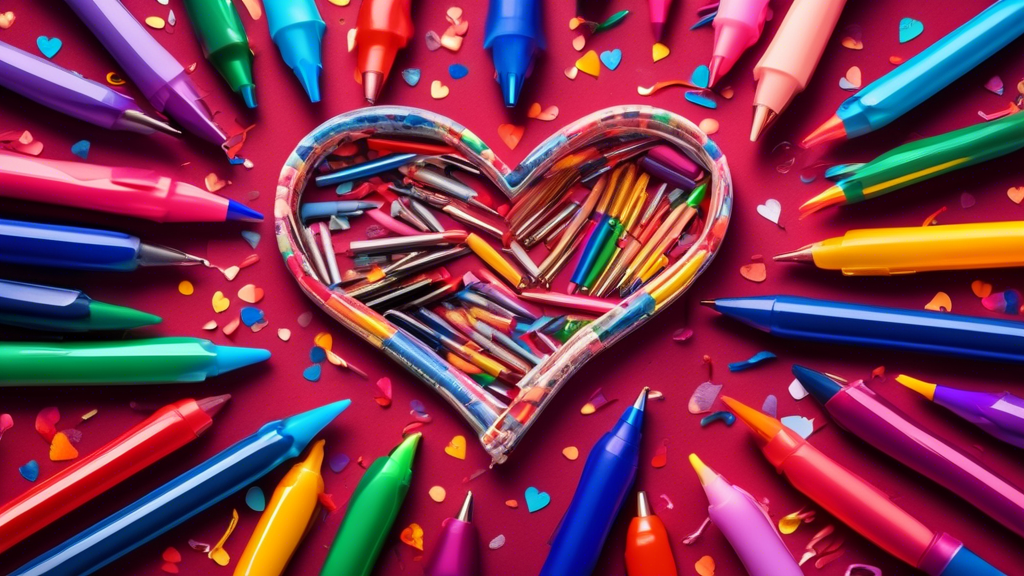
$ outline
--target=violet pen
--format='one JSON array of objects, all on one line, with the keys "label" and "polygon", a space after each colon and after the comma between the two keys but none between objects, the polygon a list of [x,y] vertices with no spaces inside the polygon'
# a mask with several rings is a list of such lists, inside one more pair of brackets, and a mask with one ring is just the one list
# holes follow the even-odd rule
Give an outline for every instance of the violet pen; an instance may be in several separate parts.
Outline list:
[{"label": "violet pen", "polygon": [[425,576],[474,576],[480,573],[479,562],[479,537],[477,529],[472,523],[472,514],[473,494],[469,491],[457,517],[449,517],[442,524],[442,531],[435,548],[424,569]]},{"label": "violet pen", "polygon": [[1024,399],[1006,392],[994,393],[968,391],[929,383],[904,375],[900,375],[895,379],[903,385],[919,393],[929,400],[948,409],[998,439],[1024,449]]}]

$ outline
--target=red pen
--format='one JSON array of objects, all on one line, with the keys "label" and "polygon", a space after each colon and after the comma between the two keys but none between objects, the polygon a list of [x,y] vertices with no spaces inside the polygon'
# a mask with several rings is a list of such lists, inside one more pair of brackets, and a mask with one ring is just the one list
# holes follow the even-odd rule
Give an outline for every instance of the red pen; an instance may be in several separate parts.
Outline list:
[{"label": "red pen", "polygon": [[371,106],[376,102],[399,49],[404,48],[413,36],[414,29],[411,17],[411,0],[363,0],[357,18],[357,29],[355,42],[357,46],[357,69],[361,75],[365,98]]},{"label": "red pen", "polygon": [[0,508],[0,554],[6,550],[131,476],[199,437],[214,423],[212,419],[229,399],[231,395],[221,395],[198,400],[186,399],[161,408],[145,420],[89,455],[39,484]]},{"label": "red pen", "polygon": [[441,144],[434,144],[410,140],[400,140],[370,137],[366,139],[368,148],[379,152],[392,153],[412,153],[431,156],[437,155],[452,154],[458,152],[450,146]]}]

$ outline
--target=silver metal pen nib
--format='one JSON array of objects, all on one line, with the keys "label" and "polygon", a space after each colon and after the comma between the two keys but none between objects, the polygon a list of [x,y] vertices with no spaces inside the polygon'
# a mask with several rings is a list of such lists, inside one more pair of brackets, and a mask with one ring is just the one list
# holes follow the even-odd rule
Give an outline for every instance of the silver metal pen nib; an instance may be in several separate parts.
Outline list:
[{"label": "silver metal pen nib", "polygon": [[140,243],[138,253],[137,259],[140,266],[170,266],[174,265],[183,266],[202,265],[210,268],[210,263],[205,259],[185,253],[179,250],[167,247]]},{"label": "silver metal pen nib", "polygon": [[181,131],[162,121],[135,110],[127,110],[122,115],[117,122],[123,127],[129,130],[140,133],[147,134],[157,131],[177,137],[182,135]]}]

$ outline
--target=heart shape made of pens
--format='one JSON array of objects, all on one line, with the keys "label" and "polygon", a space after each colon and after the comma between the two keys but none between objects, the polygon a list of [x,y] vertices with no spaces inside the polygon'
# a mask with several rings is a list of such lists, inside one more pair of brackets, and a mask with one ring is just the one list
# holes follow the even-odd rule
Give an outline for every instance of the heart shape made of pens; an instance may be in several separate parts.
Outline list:
[{"label": "heart shape made of pens", "polygon": [[[725,236],[732,209],[732,186],[727,160],[715,143],[689,120],[670,112],[647,106],[619,106],[601,110],[572,123],[543,142],[515,168],[510,168],[476,135],[450,119],[427,111],[405,107],[372,107],[339,115],[316,128],[294,148],[280,174],[275,199],[275,234],[287,267],[307,296],[342,325],[370,343],[433,388],[470,423],[495,464],[503,462],[559,390],[590,359],[634,331],[681,296],[711,262]],[[571,197],[598,193],[616,179],[612,165],[625,166],[630,156],[664,143],[684,153],[704,170],[707,191],[690,231],[671,241],[650,275],[632,285],[632,291],[620,299],[589,298],[590,320],[571,315],[574,311],[544,302],[533,318],[513,315],[510,324],[493,323],[483,310],[477,327],[508,345],[487,358],[492,343],[451,333],[462,349],[440,347],[437,340],[425,343],[349,293],[387,276],[388,264],[372,269],[370,276],[354,286],[331,281],[331,273],[324,264],[325,254],[299,216],[303,199],[325,192],[305,189],[308,181],[323,171],[367,161],[368,138],[443,145],[478,171],[476,187],[483,190],[488,183],[502,195],[491,203],[512,203],[501,222],[490,224],[493,244],[520,242],[515,230],[531,229],[523,220],[553,218],[552,213],[566,211]],[[647,212],[655,214],[646,225],[662,227],[683,205],[681,193],[656,195],[656,178],[646,187],[637,183],[634,217],[645,200],[662,200]],[[466,292],[458,276],[444,270],[425,286],[452,288],[443,296]],[[365,215],[344,234],[330,236],[330,250],[341,236],[353,241],[366,239]],[[565,292],[572,263],[550,283],[551,293]],[[508,368],[515,381],[496,379],[480,366]],[[370,180],[376,194],[400,203],[381,180]],[[582,250],[588,228],[581,227],[573,244]],[[515,370],[513,364],[533,356],[526,370]],[[556,194],[548,203],[536,204],[539,194]],[[623,233],[619,244],[612,257],[618,256],[628,235]],[[540,241],[530,251],[546,258]],[[466,276],[473,290],[481,285],[473,275]],[[506,286],[489,286],[507,294],[515,294]],[[560,328],[554,337],[545,331],[550,325]],[[452,201],[471,214],[475,207]],[[497,352],[511,353],[508,363]],[[532,283],[527,271],[521,284]],[[470,225],[465,230],[487,235]],[[499,313],[509,311],[492,301]],[[559,237],[553,231],[549,243]]]}]

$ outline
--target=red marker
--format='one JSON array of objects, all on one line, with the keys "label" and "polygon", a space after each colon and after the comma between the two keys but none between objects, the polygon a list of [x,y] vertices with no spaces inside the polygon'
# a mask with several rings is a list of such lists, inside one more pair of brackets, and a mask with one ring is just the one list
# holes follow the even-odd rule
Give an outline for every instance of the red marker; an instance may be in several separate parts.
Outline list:
[{"label": "red marker", "polygon": [[229,399],[231,395],[221,395],[198,400],[186,399],[161,408],[148,418],[89,455],[26,492],[0,508],[0,554],[6,550],[131,476],[199,437],[214,423],[212,419]]},{"label": "red marker", "polygon": [[414,29],[411,17],[411,0],[363,0],[358,13],[356,39],[357,51],[357,68],[361,75],[365,98],[371,106],[375,103],[396,57],[398,50],[405,47],[413,35]]}]

